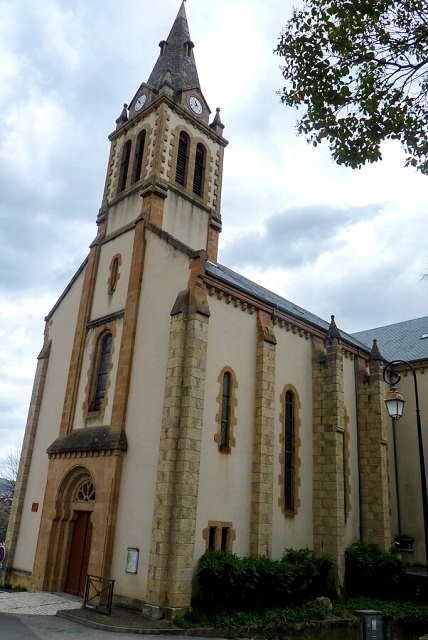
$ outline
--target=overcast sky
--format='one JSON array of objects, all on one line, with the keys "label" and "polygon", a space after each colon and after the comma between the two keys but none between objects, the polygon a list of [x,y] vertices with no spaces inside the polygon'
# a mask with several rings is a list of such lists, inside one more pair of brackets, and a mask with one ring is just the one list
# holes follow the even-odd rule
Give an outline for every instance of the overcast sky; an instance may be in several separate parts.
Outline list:
[{"label": "overcast sky", "polygon": [[[272,53],[281,27],[291,15],[291,0],[189,0],[186,6],[202,90],[213,112],[219,106],[229,145],[226,151],[222,206],[223,226],[220,261],[326,319],[335,314],[338,327],[351,332],[427,315],[428,283],[420,277],[428,268],[428,179],[405,167],[401,150],[392,144],[385,147],[383,163],[358,171],[338,167],[331,161],[327,147],[313,148],[295,134],[296,113],[281,105],[277,92],[282,86],[279,58]],[[31,0],[0,0],[0,337],[0,435],[3,454],[22,441],[37,355],[41,348],[45,316],[85,256],[96,231],[95,220],[100,205],[109,150],[108,134],[112,131],[123,104],[130,101],[141,82],[147,79],[158,55],[158,42],[166,37],[181,3],[177,0],[148,3],[138,0]]]}]

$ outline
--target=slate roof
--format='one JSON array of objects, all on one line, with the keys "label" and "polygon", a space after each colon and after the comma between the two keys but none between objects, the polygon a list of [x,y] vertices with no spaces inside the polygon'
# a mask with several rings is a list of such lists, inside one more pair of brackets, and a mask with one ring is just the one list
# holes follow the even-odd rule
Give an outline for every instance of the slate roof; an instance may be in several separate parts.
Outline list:
[{"label": "slate roof", "polygon": [[164,83],[166,77],[176,92],[197,88],[200,89],[199,80],[193,50],[187,56],[186,52],[185,43],[191,41],[185,8],[183,2],[166,41],[163,55],[160,55],[152,71],[147,83],[158,90]]},{"label": "slate roof", "polygon": [[[331,323],[324,320],[307,310],[257,284],[226,267],[223,265],[206,262],[206,273],[242,292],[247,294],[275,308],[284,312],[291,317],[305,322],[327,333]],[[354,336],[341,331],[339,326],[340,334],[342,339],[356,347],[365,351],[370,351],[372,344],[367,349],[367,345]]]},{"label": "slate roof", "polygon": [[[364,331],[353,333],[353,337],[371,347],[373,339],[377,339],[378,345],[383,358],[387,361],[399,359],[405,360],[410,362],[428,358],[428,317],[422,317]],[[422,338],[423,334],[427,336],[426,338]]]},{"label": "slate roof", "polygon": [[105,427],[88,427],[83,429],[76,429],[66,436],[57,438],[49,447],[46,452],[50,455],[53,454],[82,452],[105,451],[112,451],[116,450],[127,451],[127,441],[125,432],[120,430],[112,429]]}]

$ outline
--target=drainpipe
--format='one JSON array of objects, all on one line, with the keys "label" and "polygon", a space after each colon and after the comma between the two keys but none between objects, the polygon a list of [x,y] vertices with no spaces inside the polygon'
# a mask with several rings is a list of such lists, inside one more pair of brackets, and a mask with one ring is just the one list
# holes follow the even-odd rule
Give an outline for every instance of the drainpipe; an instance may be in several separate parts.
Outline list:
[{"label": "drainpipe", "polygon": [[363,540],[364,528],[363,518],[362,499],[361,463],[360,431],[360,421],[359,410],[360,406],[359,391],[358,362],[359,352],[354,359],[354,374],[355,386],[356,408],[356,422],[357,444],[358,479],[359,510],[359,537],[361,542]]}]

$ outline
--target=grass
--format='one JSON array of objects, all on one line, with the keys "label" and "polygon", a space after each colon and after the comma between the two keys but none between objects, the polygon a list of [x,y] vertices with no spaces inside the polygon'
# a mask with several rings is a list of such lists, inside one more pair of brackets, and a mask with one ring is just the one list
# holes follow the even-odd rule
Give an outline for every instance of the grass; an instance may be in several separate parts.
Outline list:
[{"label": "grass", "polygon": [[366,609],[371,609],[381,611],[385,616],[399,620],[407,624],[414,623],[428,623],[428,604],[409,602],[411,601],[398,600],[392,601],[368,598],[366,597],[354,597],[352,598],[343,598],[339,599],[333,603],[333,614],[339,617],[350,617],[355,610]]},{"label": "grass", "polygon": [[174,623],[183,628],[207,627],[228,628],[237,628],[246,627],[257,628],[293,622],[299,622],[309,620],[320,620],[326,618],[325,613],[320,608],[307,606],[305,607],[286,607],[279,609],[264,609],[248,611],[244,611],[234,610],[226,612],[204,612],[198,609],[193,609],[181,616],[175,617]]},{"label": "grass", "polygon": [[288,623],[321,621],[327,619],[349,619],[353,617],[356,610],[369,609],[381,611],[385,616],[399,620],[406,624],[428,623],[428,605],[411,603],[406,601],[389,601],[373,599],[362,597],[341,598],[332,602],[333,608],[330,612],[321,607],[308,604],[297,605],[278,609],[265,609],[246,611],[214,611],[208,612],[195,608],[175,618],[174,622],[183,629],[203,627],[212,627],[227,630],[230,637],[234,636],[239,629],[245,629],[247,635],[249,630],[256,632],[268,628],[274,629],[283,626]]}]

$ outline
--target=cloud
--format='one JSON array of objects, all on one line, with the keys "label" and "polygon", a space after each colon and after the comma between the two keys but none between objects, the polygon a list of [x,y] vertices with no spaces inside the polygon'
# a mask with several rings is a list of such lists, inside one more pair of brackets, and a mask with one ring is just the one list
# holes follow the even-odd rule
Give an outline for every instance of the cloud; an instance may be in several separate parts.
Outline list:
[{"label": "cloud", "polygon": [[2,446],[7,448],[20,443],[25,425],[31,388],[36,365],[36,357],[42,346],[44,312],[52,302],[50,296],[24,296],[20,293],[3,296],[0,291],[0,338],[2,346],[0,361],[0,436],[2,440]]},{"label": "cloud", "polygon": [[[327,147],[312,148],[295,135],[296,112],[282,105],[276,92],[283,84],[279,58],[272,53],[280,31],[291,13],[292,0],[229,0],[219,0],[215,7],[206,0],[186,5],[202,89],[213,111],[219,105],[229,145],[225,153],[222,205],[221,261],[274,291],[327,319],[334,312],[342,330],[356,330],[425,314],[428,283],[418,280],[428,265],[428,253],[422,240],[428,233],[426,179],[403,167],[403,156],[396,145],[386,146],[383,163],[357,172],[332,164]],[[141,82],[147,79],[158,54],[158,42],[166,37],[179,6],[176,0],[164,0],[162,7],[142,5],[141,0],[127,0],[127,11],[119,11],[114,0],[76,0],[72,4],[53,0],[0,2],[0,327],[0,434],[4,444],[22,437],[38,351],[42,345],[43,319],[79,266],[96,231],[95,221],[101,201],[109,150],[108,138],[124,102],[129,102]]]},{"label": "cloud", "polygon": [[361,222],[373,219],[383,207],[379,204],[370,204],[365,206],[329,207],[325,205],[293,207],[264,219],[262,232],[257,232],[252,230],[242,233],[236,238],[228,243],[221,253],[221,259],[225,264],[240,268],[248,266],[265,268],[293,268],[309,264],[315,264],[320,256],[326,252],[338,250],[343,243],[343,235]]}]

